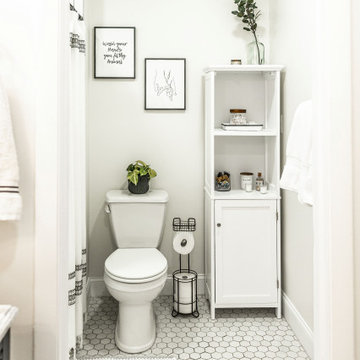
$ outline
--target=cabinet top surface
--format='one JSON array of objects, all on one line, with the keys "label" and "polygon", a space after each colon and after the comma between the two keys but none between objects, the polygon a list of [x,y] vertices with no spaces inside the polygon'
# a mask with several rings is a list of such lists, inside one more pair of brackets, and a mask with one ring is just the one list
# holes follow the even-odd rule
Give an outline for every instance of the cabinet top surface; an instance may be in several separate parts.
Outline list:
[{"label": "cabinet top surface", "polygon": [[264,65],[212,65],[204,69],[205,73],[212,72],[259,72],[280,71],[282,70],[286,67],[282,65],[278,65],[266,64]]},{"label": "cabinet top surface", "polygon": [[237,189],[232,190],[225,192],[214,191],[210,192],[205,186],[204,189],[208,196],[213,200],[277,200],[281,199],[280,195],[277,191],[273,189],[269,189],[269,190],[266,194],[262,194],[258,191],[254,190],[250,192],[247,192],[243,190]]}]

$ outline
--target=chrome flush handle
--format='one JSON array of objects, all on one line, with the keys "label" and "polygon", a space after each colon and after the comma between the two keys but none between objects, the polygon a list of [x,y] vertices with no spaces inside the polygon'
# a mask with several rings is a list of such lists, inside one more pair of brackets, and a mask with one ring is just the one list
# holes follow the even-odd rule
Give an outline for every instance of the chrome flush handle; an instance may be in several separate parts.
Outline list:
[{"label": "chrome flush handle", "polygon": [[111,212],[110,206],[107,204],[106,203],[105,207],[104,211],[105,209],[105,213],[110,214]]}]

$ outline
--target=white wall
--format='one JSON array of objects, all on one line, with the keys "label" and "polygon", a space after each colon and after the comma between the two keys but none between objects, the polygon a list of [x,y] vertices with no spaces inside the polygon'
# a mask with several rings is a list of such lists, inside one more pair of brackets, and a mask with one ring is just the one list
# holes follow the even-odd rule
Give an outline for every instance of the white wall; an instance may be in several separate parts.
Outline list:
[{"label": "white wall", "polygon": [[0,304],[9,303],[20,308],[12,329],[12,360],[32,359],[33,335],[33,304],[34,287],[33,275],[34,257],[33,253],[34,247],[34,130],[35,123],[34,108],[34,58],[37,39],[35,34],[36,18],[36,9],[33,2],[17,0],[2,2],[0,14],[0,78],[3,82],[8,92],[19,161],[21,178],[20,189],[23,200],[23,210],[22,219],[17,222],[0,222]]},{"label": "white wall", "polygon": [[[88,43],[92,47],[93,38],[92,31],[94,26],[135,26],[137,30],[137,80],[94,80],[92,76],[93,66],[93,53],[90,49],[88,83],[88,190],[89,256],[90,276],[102,276],[104,260],[114,250],[108,220],[104,213],[104,199],[106,191],[118,188],[123,184],[126,174],[125,170],[128,163],[140,159],[150,163],[158,172],[158,177],[152,181],[152,187],[166,189],[170,196],[163,243],[161,249],[169,261],[169,274],[178,266],[178,259],[171,247],[172,236],[171,221],[174,216],[185,218],[192,216],[197,219],[196,248],[192,259],[193,268],[200,273],[204,273],[203,222],[204,147],[203,134],[203,85],[202,78],[203,68],[210,64],[228,64],[232,58],[245,58],[245,45],[252,39],[242,28],[241,24],[230,12],[235,8],[231,0],[184,0],[179,3],[172,0],[137,1],[129,0],[86,0],[85,5],[85,18],[90,36]],[[187,110],[183,112],[144,111],[144,57],[187,57]],[[264,13],[268,14],[267,1],[257,1]],[[263,15],[261,24],[268,30],[268,15]],[[259,30],[264,34],[261,38],[267,47],[269,41],[264,29]]]},{"label": "white wall", "polygon": [[354,174],[353,178],[354,190],[354,230],[355,266],[355,310],[356,316],[355,323],[356,327],[355,329],[356,359],[360,360],[360,221],[358,220],[360,217],[360,137],[360,102],[358,101],[360,94],[360,26],[356,16],[360,10],[360,5],[358,1],[353,0],[353,5],[352,12],[353,16],[352,27],[353,34],[352,45],[352,57],[353,99],[353,139],[354,143],[353,152],[353,160]]},{"label": "white wall", "polygon": [[[282,153],[284,162],[286,145],[296,107],[303,101],[312,98],[312,50],[313,36],[311,14],[310,9],[312,5],[311,0],[297,2],[285,0],[272,0],[270,12],[271,31],[270,35],[271,49],[271,59],[273,63],[280,63],[286,65],[286,70],[282,78],[282,106],[283,122]],[[302,205],[298,202],[296,194],[288,191],[283,191],[282,211],[283,221],[282,236],[283,290],[299,312],[310,328],[313,328],[313,241],[312,208]]]}]

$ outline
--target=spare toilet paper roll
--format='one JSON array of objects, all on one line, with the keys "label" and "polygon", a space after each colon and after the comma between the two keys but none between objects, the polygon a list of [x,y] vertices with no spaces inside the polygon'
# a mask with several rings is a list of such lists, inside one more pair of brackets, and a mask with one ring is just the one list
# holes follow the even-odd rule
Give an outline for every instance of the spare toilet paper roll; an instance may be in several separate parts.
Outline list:
[{"label": "spare toilet paper roll", "polygon": [[177,232],[174,237],[173,242],[173,247],[176,252],[182,255],[186,255],[188,254],[193,250],[194,246],[194,237],[192,232]]},{"label": "spare toilet paper roll", "polygon": [[178,286],[174,286],[174,307],[179,313],[184,314],[190,314],[196,310],[196,286],[195,275],[191,273],[186,272],[182,272],[175,275],[176,282],[178,282]]}]

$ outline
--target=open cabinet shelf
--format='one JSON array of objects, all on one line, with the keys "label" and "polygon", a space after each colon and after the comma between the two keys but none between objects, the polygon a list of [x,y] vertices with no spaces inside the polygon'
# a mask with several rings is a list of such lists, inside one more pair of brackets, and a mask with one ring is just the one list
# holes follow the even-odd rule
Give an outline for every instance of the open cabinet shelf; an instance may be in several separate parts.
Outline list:
[{"label": "open cabinet shelf", "polygon": [[[271,307],[276,309],[276,316],[281,317],[280,227],[280,190],[279,186],[280,170],[280,72],[283,67],[279,65],[249,66],[219,66],[205,68],[205,276],[206,294],[210,304],[211,317],[215,319],[215,309],[230,307],[242,308],[255,307]],[[263,129],[259,131],[238,131],[221,129],[221,124],[229,121],[229,109],[247,109],[247,121],[263,125]],[[261,172],[269,187],[268,191],[265,195],[257,191],[247,192],[241,189],[240,172],[250,172],[254,174],[253,184],[257,173]],[[225,171],[230,173],[231,191],[215,191],[215,174]]]},{"label": "open cabinet shelf", "polygon": [[213,135],[216,136],[244,136],[242,137],[251,136],[277,136],[277,134],[276,130],[270,130],[250,131],[237,131],[227,130],[215,128],[213,131]]}]

